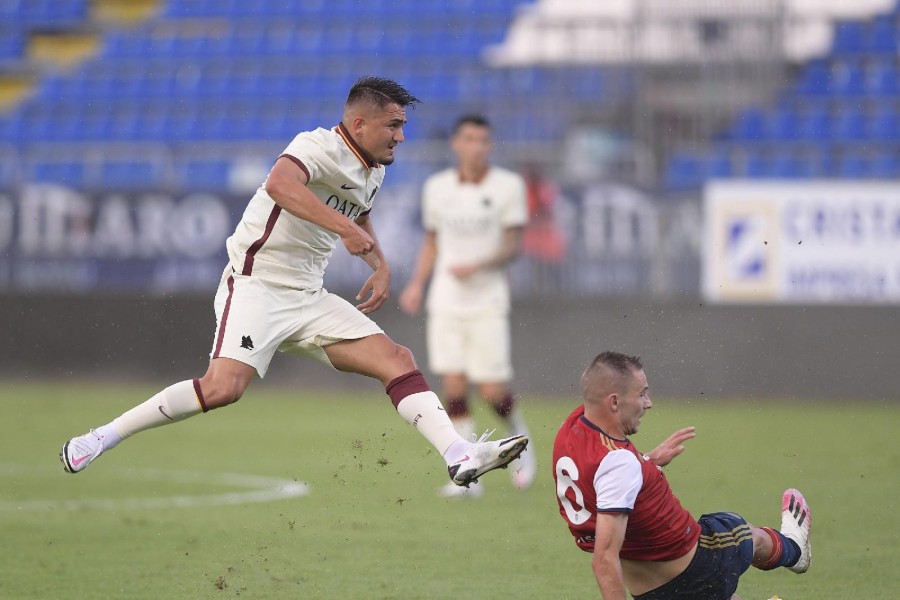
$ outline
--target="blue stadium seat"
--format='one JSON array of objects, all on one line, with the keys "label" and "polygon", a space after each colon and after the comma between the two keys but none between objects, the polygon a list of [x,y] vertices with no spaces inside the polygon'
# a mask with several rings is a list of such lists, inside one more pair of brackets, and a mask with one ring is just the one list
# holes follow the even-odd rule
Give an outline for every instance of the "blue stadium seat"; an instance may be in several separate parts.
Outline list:
[{"label": "blue stadium seat", "polygon": [[866,89],[870,94],[891,96],[900,95],[900,74],[894,64],[894,60],[879,60],[871,63],[867,70],[866,85]]},{"label": "blue stadium seat", "polygon": [[885,107],[876,111],[866,122],[866,137],[871,140],[897,143],[900,139],[900,115],[895,107]]},{"label": "blue stadium seat", "polygon": [[228,189],[231,161],[220,159],[188,159],[183,168],[184,173],[181,179],[186,182],[193,188],[212,191],[220,191]]},{"label": "blue stadium seat", "polygon": [[811,61],[807,63],[801,72],[796,88],[798,93],[805,95],[810,95],[814,96],[827,94],[829,90],[829,82],[831,75],[828,64],[822,59]]},{"label": "blue stadium seat", "polygon": [[862,51],[864,47],[866,32],[866,28],[864,23],[859,21],[844,21],[836,24],[834,30],[833,52],[838,53],[848,53],[853,54]]},{"label": "blue stadium seat", "polygon": [[839,162],[839,175],[844,178],[853,179],[858,179],[866,177],[869,173],[869,165],[865,158],[861,155],[856,153],[850,153],[843,156]]},{"label": "blue stadium seat", "polygon": [[145,189],[154,185],[161,179],[155,163],[143,160],[119,160],[111,161],[107,160],[101,165],[100,184],[105,189]]},{"label": "blue stadium seat", "polygon": [[233,35],[227,39],[228,52],[236,57],[250,57],[262,55],[264,52],[266,41],[266,32],[264,28],[258,25],[248,25],[244,27],[235,28]]},{"label": "blue stadium seat", "polygon": [[797,138],[800,131],[799,126],[801,119],[800,115],[790,106],[781,106],[767,116],[765,128],[765,138],[772,140],[793,140]]},{"label": "blue stadium seat", "polygon": [[873,177],[887,179],[895,179],[900,177],[900,155],[895,151],[883,151],[875,154],[870,163],[870,175]]},{"label": "blue stadium seat", "polygon": [[257,110],[254,104],[243,102],[241,103],[230,103],[224,107],[225,111],[225,125],[227,130],[223,136],[225,139],[242,140],[252,139],[258,134],[259,126],[259,119]]},{"label": "blue stadium seat", "polygon": [[192,129],[193,139],[202,140],[231,139],[231,128],[228,119],[227,108],[220,103],[209,103],[202,105],[197,115],[196,127]]},{"label": "blue stadium seat", "polygon": [[292,54],[295,58],[311,57],[318,56],[326,46],[327,42],[324,33],[323,28],[315,24],[301,24],[295,29],[293,41]]},{"label": "blue stadium seat", "polygon": [[415,28],[413,24],[408,22],[391,23],[384,31],[384,35],[381,39],[378,47],[375,52],[377,56],[388,58],[394,57],[403,59],[403,62],[408,63],[408,56],[417,54]]},{"label": "blue stadium seat", "polygon": [[765,116],[762,110],[756,109],[746,109],[738,115],[731,129],[731,135],[735,140],[742,141],[751,141],[763,139],[765,135]]},{"label": "blue stadium seat", "polygon": [[170,123],[170,116],[163,106],[152,104],[148,104],[141,109],[137,116],[135,134],[138,139],[157,141],[166,141]]},{"label": "blue stadium seat", "polygon": [[57,27],[71,25],[85,22],[88,16],[87,0],[69,0],[62,2],[55,0],[6,0],[0,4],[0,17],[4,23],[37,28]]},{"label": "blue stadium seat", "polygon": [[812,142],[831,139],[832,119],[827,108],[823,105],[816,105],[800,118],[798,125],[798,138]]},{"label": "blue stadium seat", "polygon": [[349,23],[342,21],[334,21],[327,25],[323,26],[325,42],[327,46],[328,55],[332,57],[351,56],[354,54],[354,31],[352,27]]},{"label": "blue stadium seat", "polygon": [[773,158],[769,167],[768,174],[776,178],[795,179],[804,179],[811,178],[814,173],[814,168],[810,160],[802,156],[795,152],[780,153]]},{"label": "blue stadium seat", "polygon": [[40,160],[30,163],[25,176],[27,181],[31,182],[52,183],[62,184],[74,187],[83,187],[86,182],[85,164],[81,161]]},{"label": "blue stadium seat", "polygon": [[112,139],[119,140],[135,140],[140,127],[139,123],[140,115],[137,106],[132,104],[117,107],[117,109],[112,115],[108,125],[109,134]]},{"label": "blue stadium seat", "polygon": [[172,141],[183,141],[195,139],[199,125],[199,116],[202,110],[199,104],[195,102],[191,102],[177,107],[170,107],[169,116],[168,127],[165,133],[166,138]]},{"label": "blue stadium seat", "polygon": [[0,114],[0,143],[12,143],[18,140],[18,133],[17,128],[13,124],[17,124],[21,121],[18,117],[14,118],[8,114]]},{"label": "blue stadium seat", "polygon": [[672,156],[667,166],[664,179],[666,187],[672,190],[683,191],[701,187],[704,174],[703,169],[703,159],[695,153],[685,152],[681,151]]},{"label": "blue stadium seat", "polygon": [[82,141],[90,141],[94,142],[108,139],[109,117],[107,110],[94,110],[92,111],[86,111],[80,125],[79,134]]},{"label": "blue stadium seat", "polygon": [[744,175],[748,178],[754,179],[767,178],[771,176],[772,165],[772,161],[765,153],[757,152],[753,152],[748,154],[745,162]]},{"label": "blue stadium seat", "polygon": [[832,139],[839,142],[854,141],[859,141],[866,138],[866,118],[864,113],[860,110],[856,108],[849,108],[842,110],[832,124],[831,135]]},{"label": "blue stadium seat", "polygon": [[731,157],[727,150],[719,149],[712,154],[709,158],[705,168],[706,176],[711,179],[720,178],[727,178],[733,176],[733,166]]},{"label": "blue stadium seat", "polygon": [[861,64],[855,60],[836,60],[832,65],[828,87],[828,93],[841,96],[857,96],[865,94],[865,72]]},{"label": "blue stadium seat", "polygon": [[892,55],[896,55],[898,51],[898,43],[897,26],[893,18],[887,16],[883,16],[875,19],[872,25],[865,45],[865,49],[870,52]]},{"label": "blue stadium seat", "polygon": [[2,27],[0,30],[0,62],[5,61],[22,58],[25,47],[25,36],[22,31],[11,27]]}]

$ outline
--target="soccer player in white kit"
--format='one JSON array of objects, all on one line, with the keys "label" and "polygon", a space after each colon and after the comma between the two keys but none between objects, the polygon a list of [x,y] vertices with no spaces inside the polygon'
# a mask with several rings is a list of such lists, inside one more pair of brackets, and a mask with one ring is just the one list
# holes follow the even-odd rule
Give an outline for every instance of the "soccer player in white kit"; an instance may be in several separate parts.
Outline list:
[{"label": "soccer player in white kit", "polygon": [[[461,436],[471,440],[476,426],[468,407],[469,384],[474,382],[480,395],[506,424],[510,435],[527,435],[527,427],[509,384],[513,374],[510,355],[509,290],[505,268],[519,253],[522,228],[527,224],[528,212],[524,179],[516,173],[490,164],[489,157],[493,146],[490,123],[482,115],[464,115],[455,123],[451,143],[458,164],[428,177],[423,187],[422,208],[425,236],[411,279],[399,298],[401,308],[410,315],[420,311],[426,281],[431,278],[427,299],[427,346],[431,370],[441,375],[447,411]],[[534,480],[536,467],[532,450],[511,466],[514,485],[521,489],[529,487]],[[444,496],[480,496],[484,489],[477,485],[468,490],[448,484],[439,491]]]},{"label": "soccer player in white kit", "polygon": [[[505,466],[523,452],[529,440],[525,435],[502,440],[473,442],[459,437],[438,398],[430,389],[409,350],[395,343],[367,316],[388,299],[391,271],[376,239],[370,214],[374,198],[384,179],[384,166],[393,164],[395,147],[404,140],[405,109],[419,100],[392,79],[363,76],[349,91],[341,122],[335,128],[299,133],[276,161],[267,179],[250,201],[233,235],[226,242],[229,259],[215,298],[217,324],[208,371],[203,377],[176,383],[108,423],[66,442],[59,455],[66,472],[76,473],[133,434],[236,402],[256,375],[263,377],[276,350],[311,356],[341,370],[380,379],[399,414],[414,427],[443,455],[453,484],[467,487],[485,472]],[[339,240],[351,254],[361,257],[373,270],[357,295],[357,307],[323,289],[324,269]]]}]

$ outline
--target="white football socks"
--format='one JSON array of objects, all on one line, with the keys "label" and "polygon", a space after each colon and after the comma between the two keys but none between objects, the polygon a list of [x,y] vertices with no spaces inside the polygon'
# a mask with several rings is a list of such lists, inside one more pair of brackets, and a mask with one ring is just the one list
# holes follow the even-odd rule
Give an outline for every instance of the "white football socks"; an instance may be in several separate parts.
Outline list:
[{"label": "white football socks", "polygon": [[148,400],[126,412],[108,424],[95,430],[104,438],[104,451],[114,446],[124,439],[141,431],[179,421],[202,412],[202,408],[196,394],[192,380],[187,380],[175,384],[161,391]]},{"label": "white football socks", "polygon": [[412,394],[402,399],[397,405],[397,411],[406,421],[412,425],[441,453],[448,465],[452,464],[460,456],[471,446],[471,442],[467,442],[460,437],[446,413],[437,395],[432,391],[424,391]]}]

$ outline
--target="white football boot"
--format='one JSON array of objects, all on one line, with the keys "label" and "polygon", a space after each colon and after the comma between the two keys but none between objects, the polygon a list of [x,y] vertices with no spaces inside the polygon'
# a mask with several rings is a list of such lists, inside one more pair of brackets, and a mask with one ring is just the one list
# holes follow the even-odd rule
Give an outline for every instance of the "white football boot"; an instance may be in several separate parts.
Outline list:
[{"label": "white football boot", "polygon": [[83,470],[92,462],[102,454],[104,450],[102,437],[91,429],[88,433],[74,438],[65,443],[59,455],[60,459],[63,464],[65,471],[69,473],[77,473]]},{"label": "white football boot", "polygon": [[780,531],[784,536],[796,542],[800,548],[800,557],[794,565],[787,568],[796,573],[803,573],[807,571],[811,562],[811,546],[810,542],[811,520],[810,509],[803,496],[798,490],[791,488],[784,492],[782,500],[782,519]]},{"label": "white football boot", "polygon": [[485,441],[494,431],[488,431],[458,460],[447,468],[451,480],[458,486],[469,487],[472,483],[476,483],[478,478],[485,473],[498,468],[505,468],[524,451],[530,441],[526,435],[520,435],[495,441]]}]

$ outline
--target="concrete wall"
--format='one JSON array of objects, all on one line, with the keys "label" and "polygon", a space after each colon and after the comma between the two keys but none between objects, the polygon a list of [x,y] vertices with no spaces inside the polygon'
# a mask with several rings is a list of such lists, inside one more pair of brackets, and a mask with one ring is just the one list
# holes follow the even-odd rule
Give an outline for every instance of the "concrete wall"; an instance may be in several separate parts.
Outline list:
[{"label": "concrete wall", "polygon": [[[691,398],[716,397],[850,398],[900,400],[900,307],[738,307],[706,306],[698,303],[658,304],[622,301],[517,304],[513,314],[513,343],[517,390],[529,394],[577,394],[577,380],[583,367],[598,351],[615,349],[643,356],[653,394]],[[215,326],[211,297],[152,298],[119,296],[0,296],[4,343],[0,345],[0,376],[19,379],[44,378],[77,380],[105,378],[158,381],[160,385],[203,374]],[[266,382],[310,388],[333,387],[379,390],[375,381],[335,372],[313,361],[278,354]],[[409,319],[390,306],[377,313],[377,321],[395,340],[410,347],[424,367],[426,361],[423,318]]]}]

